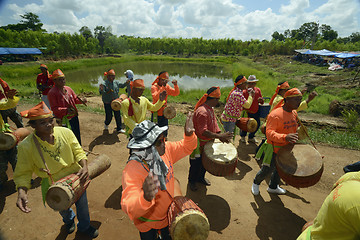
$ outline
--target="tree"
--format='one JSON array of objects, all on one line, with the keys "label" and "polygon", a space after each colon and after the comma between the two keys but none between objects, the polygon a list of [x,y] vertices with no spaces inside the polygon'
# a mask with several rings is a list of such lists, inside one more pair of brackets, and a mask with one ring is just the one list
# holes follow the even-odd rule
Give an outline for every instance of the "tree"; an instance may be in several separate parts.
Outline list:
[{"label": "tree", "polygon": [[94,34],[97,39],[98,39],[100,47],[101,47],[101,53],[105,52],[104,51],[104,49],[105,39],[111,36],[112,36],[111,30],[112,32],[111,26],[109,26],[106,28],[102,26],[96,26],[94,30]]},{"label": "tree", "polygon": [[87,40],[89,40],[87,39],[93,37],[91,30],[86,26],[83,26],[79,31],[82,36]]},{"label": "tree", "polygon": [[272,38],[275,40],[281,41],[285,40],[285,39],[284,35],[276,31],[272,34]]},{"label": "tree", "polygon": [[337,31],[333,30],[330,25],[322,24],[320,28],[321,34],[323,39],[326,40],[331,41],[335,39],[337,39],[338,35]]},{"label": "tree", "polygon": [[25,30],[38,31],[46,32],[46,30],[44,29],[42,29],[43,23],[40,22],[39,16],[31,12],[27,12],[23,15],[19,15],[24,19],[20,21],[20,24],[22,24],[25,26]]},{"label": "tree", "polygon": [[353,43],[360,42],[360,32],[356,32],[352,33],[349,37],[349,40]]}]

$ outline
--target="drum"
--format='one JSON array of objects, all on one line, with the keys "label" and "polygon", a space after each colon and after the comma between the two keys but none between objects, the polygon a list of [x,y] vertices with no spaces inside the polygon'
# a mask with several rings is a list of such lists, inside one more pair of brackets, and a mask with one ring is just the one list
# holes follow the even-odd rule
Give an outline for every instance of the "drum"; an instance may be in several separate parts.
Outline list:
[{"label": "drum", "polygon": [[47,193],[46,197],[46,201],[49,206],[53,209],[57,211],[66,210],[79,199],[86,189],[90,183],[90,179],[93,179],[98,176],[109,168],[111,164],[110,160],[107,155],[102,154],[97,157],[91,162],[88,165],[89,178],[82,187],[80,183],[79,177],[75,174],[71,174],[59,180],[50,187]]},{"label": "drum", "polygon": [[320,179],[324,168],[322,156],[320,154],[315,148],[309,145],[303,144],[288,144],[280,149],[276,156],[276,166],[280,177],[288,184],[295,187],[299,188],[303,188],[312,186],[316,184]]},{"label": "drum", "polygon": [[207,239],[209,233],[210,227],[209,222],[206,216],[203,212],[192,200],[182,196],[176,196],[173,201],[169,208],[168,212],[169,228],[170,234],[173,240],[203,240]]},{"label": "drum", "polygon": [[31,133],[30,132],[27,128],[19,128],[12,132],[0,132],[0,150],[8,150],[13,148],[14,147],[27,136]]},{"label": "drum", "polygon": [[257,123],[255,119],[253,118],[241,118],[236,121],[236,126],[240,128],[242,130],[248,132],[255,132],[257,128]]},{"label": "drum", "polygon": [[121,94],[119,98],[116,99],[111,102],[111,108],[115,111],[117,111],[121,110],[121,105],[122,101],[128,98],[126,94]]},{"label": "drum", "polygon": [[232,143],[224,143],[220,142],[217,138],[215,141],[208,142],[204,147],[202,157],[202,163],[205,169],[210,173],[216,176],[227,176],[232,174],[235,170],[237,163],[237,151],[235,147]]},{"label": "drum", "polygon": [[81,196],[89,185],[90,181],[88,178],[84,185],[80,184],[79,176],[75,174],[71,174],[59,180],[51,186],[50,186],[46,195],[46,201],[50,208],[56,211],[60,211],[65,210],[71,207],[71,205],[75,203]]},{"label": "drum", "polygon": [[172,106],[166,106],[163,111],[163,116],[168,119],[171,119],[175,117],[176,115],[176,109]]},{"label": "drum", "polygon": [[265,103],[262,105],[259,104],[259,111],[258,109],[260,117],[260,118],[264,118],[265,119],[269,113],[271,106],[270,107],[269,103]]}]

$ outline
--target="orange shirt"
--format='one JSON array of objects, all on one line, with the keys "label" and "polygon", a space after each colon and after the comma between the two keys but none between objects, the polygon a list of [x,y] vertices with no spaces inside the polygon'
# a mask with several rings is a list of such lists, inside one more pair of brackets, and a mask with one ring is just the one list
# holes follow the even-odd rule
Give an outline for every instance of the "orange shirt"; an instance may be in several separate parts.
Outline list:
[{"label": "orange shirt", "polygon": [[175,96],[179,95],[180,91],[178,85],[174,85],[174,88],[173,88],[167,84],[166,84],[165,88],[164,86],[159,86],[157,83],[151,86],[151,92],[153,100],[153,104],[157,102],[159,99],[160,93],[166,89],[167,95],[165,99],[165,103],[157,112],[158,116],[163,116],[163,111],[166,106],[167,101],[167,97],[170,95],[171,96]]},{"label": "orange shirt", "polygon": [[[122,210],[133,220],[135,225],[140,232],[146,232],[152,229],[160,229],[166,227],[168,224],[168,219],[167,217],[168,209],[172,201],[172,197],[174,196],[174,181],[173,164],[179,160],[191,154],[193,150],[197,147],[197,138],[195,134],[190,135],[192,136],[185,136],[183,140],[176,142],[165,142],[165,154],[161,157],[168,168],[168,173],[166,177],[166,191],[159,191],[156,195],[155,199],[149,202],[144,199],[142,187],[145,179],[148,175],[148,170],[140,162],[133,160],[128,162],[123,170],[122,181],[123,190],[122,194],[121,205]],[[160,221],[142,221],[137,218],[142,217],[147,219],[156,220]]]},{"label": "orange shirt", "polygon": [[[296,110],[289,112],[286,111],[281,107],[274,110],[268,115],[266,128],[266,132],[267,142],[275,146],[283,146],[289,143],[285,139],[286,135],[290,133],[296,133],[298,127],[297,118],[297,114]],[[277,153],[280,149],[274,146],[274,152]]]}]

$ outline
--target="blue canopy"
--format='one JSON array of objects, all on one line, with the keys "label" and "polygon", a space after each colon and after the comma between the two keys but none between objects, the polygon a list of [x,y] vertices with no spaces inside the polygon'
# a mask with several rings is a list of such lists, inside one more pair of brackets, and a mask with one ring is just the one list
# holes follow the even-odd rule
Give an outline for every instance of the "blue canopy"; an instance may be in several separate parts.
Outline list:
[{"label": "blue canopy", "polygon": [[336,52],[333,52],[326,49],[322,49],[324,50],[309,50],[303,53],[304,54],[311,54],[325,56],[332,56],[336,54]]},{"label": "blue canopy", "polygon": [[0,55],[16,54],[17,55],[32,54],[36,55],[41,54],[43,53],[37,48],[0,48]]},{"label": "blue canopy", "polygon": [[349,58],[356,57],[360,57],[360,54],[348,53],[338,53],[334,55],[336,56],[334,57],[341,58]]}]

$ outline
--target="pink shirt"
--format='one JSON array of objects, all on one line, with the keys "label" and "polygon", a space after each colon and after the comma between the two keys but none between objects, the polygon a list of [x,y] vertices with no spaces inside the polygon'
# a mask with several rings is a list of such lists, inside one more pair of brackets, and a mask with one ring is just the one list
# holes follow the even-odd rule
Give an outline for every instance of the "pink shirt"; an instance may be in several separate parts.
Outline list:
[{"label": "pink shirt", "polygon": [[242,90],[238,88],[236,88],[231,94],[224,108],[224,111],[221,116],[221,119],[226,122],[236,122],[236,121],[240,116],[243,109],[242,105],[247,101],[243,94]]},{"label": "pink shirt", "polygon": [[[66,115],[68,114],[68,106],[70,105],[75,108],[76,112],[77,112],[76,104],[80,104],[82,103],[78,98],[77,96],[71,88],[67,86],[64,86],[65,91],[65,95],[58,87],[54,86],[48,93],[48,99],[52,110],[55,116],[56,117],[61,119]],[[72,115],[74,116],[68,116],[68,119],[70,119],[76,115]]]},{"label": "pink shirt", "polygon": [[[258,99],[260,97],[262,97],[261,90],[259,88],[255,87],[254,86],[255,93],[254,95],[252,104],[250,108],[248,109],[246,109],[246,111],[253,114],[257,112],[259,108],[259,104]],[[246,99],[248,99],[249,95],[248,91],[246,88],[244,91],[243,89],[243,94]]]},{"label": "pink shirt", "polygon": [[212,140],[212,139],[204,137],[202,133],[206,130],[211,131],[209,132],[217,133],[221,131],[217,123],[217,121],[213,109],[205,103],[202,105],[194,112],[193,121],[196,135],[200,140],[200,146],[205,146],[206,142]]},{"label": "pink shirt", "polygon": [[[197,145],[197,139],[195,133],[190,136],[185,136],[183,140],[176,142],[165,142],[165,154],[161,157],[168,168],[168,173],[166,177],[166,186],[167,190],[163,191],[160,189],[155,198],[150,202],[144,199],[144,193],[142,187],[145,179],[148,175],[148,172],[140,162],[133,160],[128,162],[123,170],[122,183],[123,188],[121,202],[121,209],[133,220],[135,225],[140,232],[146,232],[152,229],[160,229],[166,227],[168,224],[168,220],[167,216],[168,210],[174,196],[174,179],[173,164],[179,160],[191,154]],[[142,221],[138,219],[140,217],[156,221]]]}]

